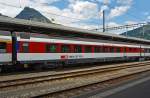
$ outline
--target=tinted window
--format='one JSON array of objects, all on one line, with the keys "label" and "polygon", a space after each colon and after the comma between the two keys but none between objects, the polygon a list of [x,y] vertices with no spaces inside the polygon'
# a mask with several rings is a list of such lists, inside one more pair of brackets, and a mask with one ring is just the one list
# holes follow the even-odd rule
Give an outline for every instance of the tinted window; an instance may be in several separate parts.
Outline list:
[{"label": "tinted window", "polygon": [[145,49],[145,52],[148,53],[150,52],[149,49]]},{"label": "tinted window", "polygon": [[76,46],[74,46],[74,52],[77,53],[82,53],[82,47],[78,45]]},{"label": "tinted window", "polygon": [[103,52],[108,52],[108,48],[107,47],[103,47]]},{"label": "tinted window", "polygon": [[29,43],[23,43],[22,47],[23,45],[23,51],[24,53],[28,53],[29,51]]},{"label": "tinted window", "polygon": [[96,47],[94,48],[95,52],[99,53],[102,52],[103,52],[103,47]]},{"label": "tinted window", "polygon": [[104,47],[99,47],[99,52],[104,52]]},{"label": "tinted window", "polygon": [[110,52],[114,53],[115,52],[115,48],[113,47],[111,47],[110,50]]},{"label": "tinted window", "polygon": [[6,53],[6,43],[4,42],[0,42],[0,53]]},{"label": "tinted window", "polygon": [[126,48],[124,46],[123,51],[124,52],[126,52]]},{"label": "tinted window", "polygon": [[89,53],[92,52],[92,47],[90,46],[85,46],[85,53]]},{"label": "tinted window", "polygon": [[70,51],[70,46],[68,45],[62,45],[61,49],[62,53],[69,53]]},{"label": "tinted window", "polygon": [[47,47],[47,52],[52,53],[56,53],[57,51],[57,45],[55,44],[48,44]]},{"label": "tinted window", "polygon": [[94,52],[98,53],[99,51],[100,53],[100,47],[95,47],[94,50]]},{"label": "tinted window", "polygon": [[[118,46],[116,49],[116,52],[121,52],[121,50]],[[126,49],[125,50],[126,52]]]}]

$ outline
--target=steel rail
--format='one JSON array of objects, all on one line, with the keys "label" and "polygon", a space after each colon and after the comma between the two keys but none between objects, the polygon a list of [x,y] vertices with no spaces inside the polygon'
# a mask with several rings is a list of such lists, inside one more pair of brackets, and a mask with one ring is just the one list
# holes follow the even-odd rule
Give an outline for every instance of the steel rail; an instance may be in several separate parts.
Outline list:
[{"label": "steel rail", "polygon": [[97,68],[85,70],[76,71],[64,73],[50,75],[44,76],[35,77],[27,78],[13,80],[3,81],[0,82],[0,89],[2,89],[12,87],[27,85],[36,83],[47,82],[45,81],[49,82],[48,81],[58,80],[66,78],[77,77],[81,76],[86,75],[97,73],[102,73],[112,71],[118,70],[126,68],[129,68],[141,66],[147,64],[149,64],[150,62],[143,63],[142,61],[142,63],[138,63],[132,64],[132,67],[131,64],[129,64],[122,66],[117,66],[102,68]]}]

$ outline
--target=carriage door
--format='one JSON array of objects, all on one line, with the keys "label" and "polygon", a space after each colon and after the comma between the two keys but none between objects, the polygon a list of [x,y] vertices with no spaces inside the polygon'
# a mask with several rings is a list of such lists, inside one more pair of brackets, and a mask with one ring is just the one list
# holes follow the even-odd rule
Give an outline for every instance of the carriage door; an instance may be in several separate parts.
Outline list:
[{"label": "carriage door", "polygon": [[0,53],[6,53],[6,43],[4,42],[0,42]]},{"label": "carriage door", "polygon": [[25,42],[26,43],[23,43],[22,47],[23,45],[23,53],[28,53],[29,51],[29,43]]}]

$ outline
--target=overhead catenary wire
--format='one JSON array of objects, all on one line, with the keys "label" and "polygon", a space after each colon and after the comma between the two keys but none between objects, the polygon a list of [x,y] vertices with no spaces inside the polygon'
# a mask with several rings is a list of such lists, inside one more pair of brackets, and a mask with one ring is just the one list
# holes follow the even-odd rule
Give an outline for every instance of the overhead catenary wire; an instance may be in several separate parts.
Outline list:
[{"label": "overhead catenary wire", "polygon": [[[146,21],[144,24],[144,22],[142,23],[132,24],[126,25],[116,26],[112,27],[108,27],[107,26],[106,31],[113,30],[117,30],[129,28],[137,27],[145,25],[147,25]],[[101,29],[91,29],[94,30],[102,30],[104,28],[99,28]]]},{"label": "overhead catenary wire", "polygon": [[[106,31],[113,30],[117,30],[130,28],[139,27],[147,24],[149,22],[141,22],[133,24],[128,24],[124,25],[111,27],[107,26],[106,29]],[[129,13],[125,15],[128,16],[129,18],[129,16],[134,18],[135,19],[139,21],[140,19],[141,21],[141,19]],[[104,28],[99,28],[101,29],[95,29],[96,30],[102,30]],[[94,30],[94,29],[93,29],[93,30]]]}]

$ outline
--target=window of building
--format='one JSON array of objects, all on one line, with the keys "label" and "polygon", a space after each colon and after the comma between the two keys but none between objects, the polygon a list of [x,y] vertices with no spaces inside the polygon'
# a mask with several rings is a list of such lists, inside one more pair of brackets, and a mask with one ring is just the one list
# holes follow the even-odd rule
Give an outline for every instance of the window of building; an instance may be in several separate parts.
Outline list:
[{"label": "window of building", "polygon": [[70,51],[70,46],[68,45],[62,45],[61,48],[61,52],[64,53],[69,53]]},{"label": "window of building", "polygon": [[0,53],[6,53],[6,43],[4,42],[0,42]]},{"label": "window of building", "polygon": [[75,47],[74,45],[74,52],[77,53],[82,53],[82,47],[80,45],[76,45]]},{"label": "window of building", "polygon": [[55,44],[48,44],[47,47],[47,52],[52,53],[56,53],[57,51],[57,45]]}]

